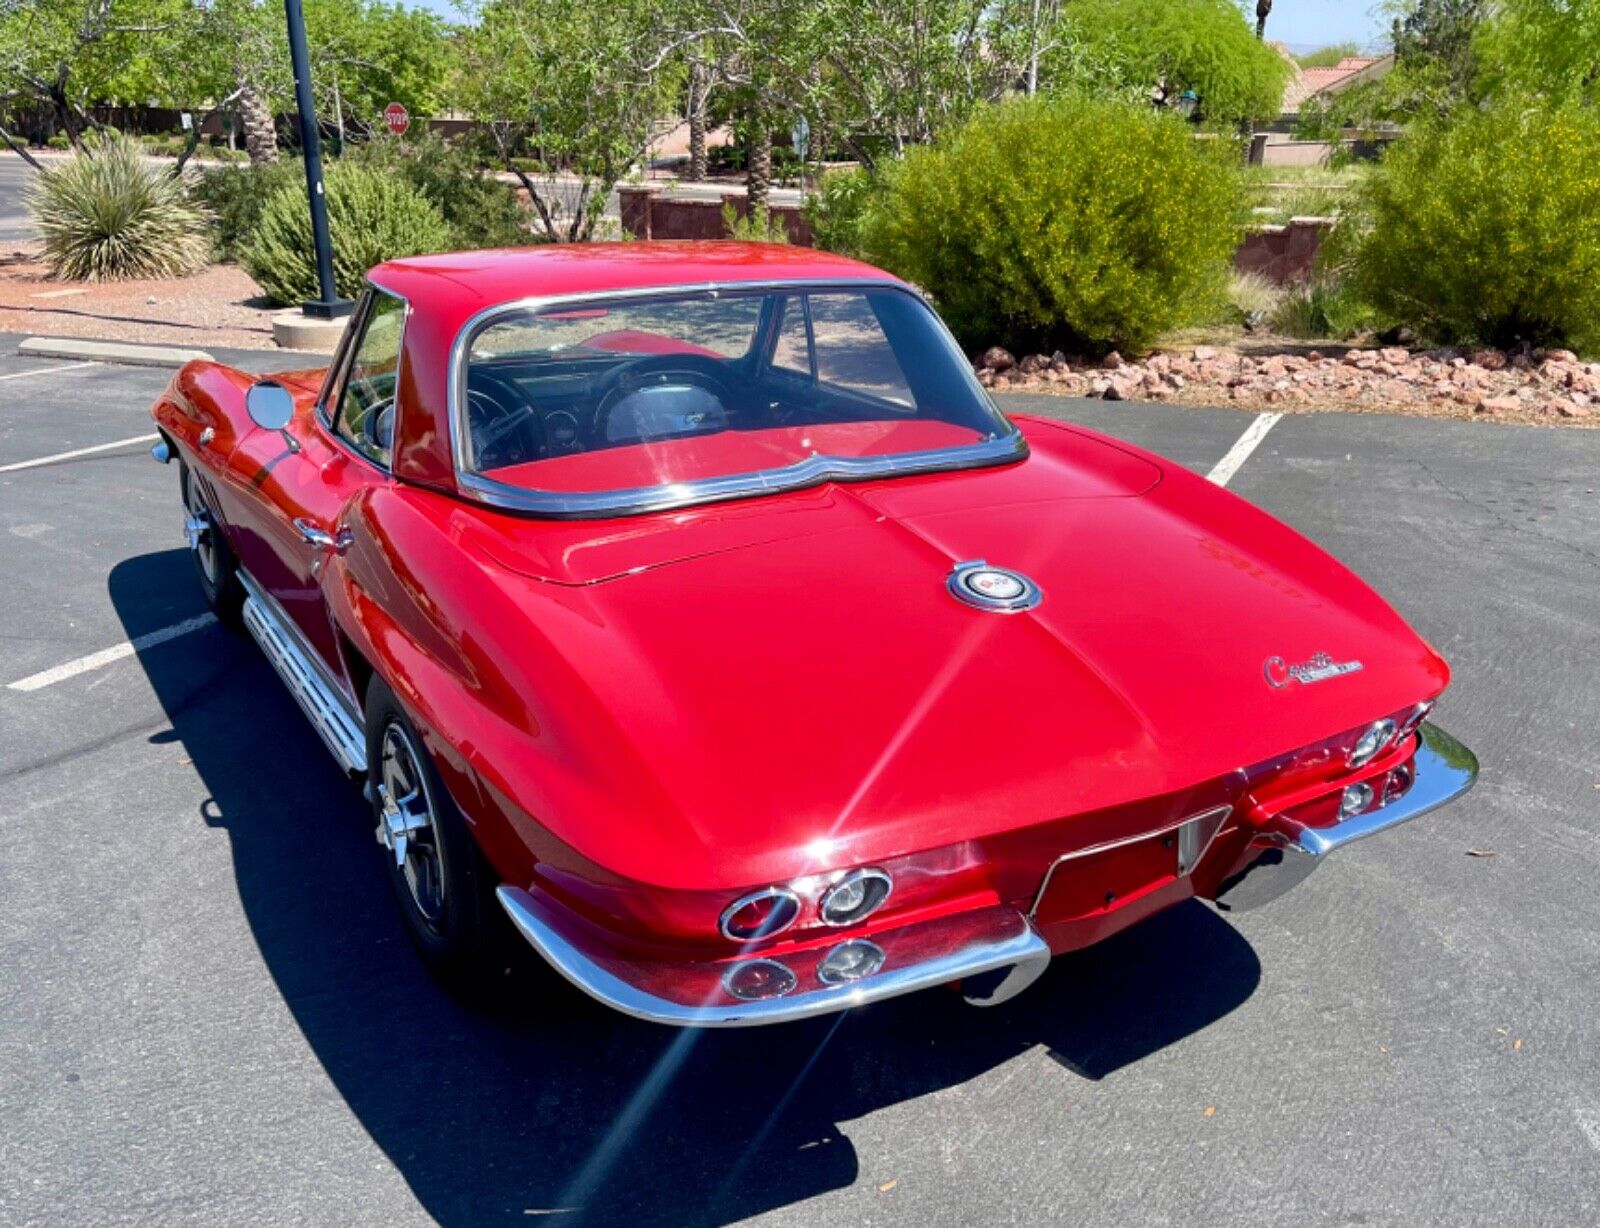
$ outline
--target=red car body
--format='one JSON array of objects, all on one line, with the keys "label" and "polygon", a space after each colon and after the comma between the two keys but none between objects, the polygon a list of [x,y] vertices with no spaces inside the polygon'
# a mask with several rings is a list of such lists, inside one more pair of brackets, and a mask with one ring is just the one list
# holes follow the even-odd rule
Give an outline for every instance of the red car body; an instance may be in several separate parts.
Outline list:
[{"label": "red car body", "polygon": [[[942,983],[962,980],[974,1000],[1004,1000],[1034,977],[1052,954],[1084,946],[1193,896],[1242,902],[1276,893],[1341,844],[1426,811],[1466,790],[1477,770],[1469,752],[1422,719],[1450,678],[1445,661],[1344,565],[1255,507],[1164,459],[1073,425],[1016,415],[1015,454],[1002,463],[870,476],[822,472],[790,488],[617,515],[546,515],[496,504],[461,474],[450,408],[465,334],[487,313],[528,298],[602,302],[642,287],[864,285],[904,288],[882,271],[811,250],[732,244],[624,244],[426,257],[380,265],[370,282],[406,305],[387,471],[329,429],[345,351],[329,369],[277,377],[295,399],[284,433],[255,426],[245,404],[252,377],[212,362],[185,366],[153,409],[163,444],[195,476],[204,532],[221,533],[249,588],[247,620],[347,769],[360,775],[364,697],[376,678],[395,696],[492,872],[508,916],[553,966],[603,1002],[649,1019],[693,1025],[769,1023]],[[710,434],[640,462],[640,444],[545,461],[551,489],[630,488],[664,464],[722,470],[742,439]],[[1029,609],[989,610],[955,598],[955,572],[978,559],[1024,575],[1043,597]],[[888,899],[857,924],[825,924],[817,902],[835,880],[866,867],[888,876]],[[793,895],[796,915],[783,931],[739,940],[723,930],[730,904],[769,891]],[[943,423],[906,420],[849,446],[932,453],[952,442]],[[671,354],[675,345],[619,332],[592,344]],[[1380,745],[1353,765],[1352,750],[1377,723]]]}]

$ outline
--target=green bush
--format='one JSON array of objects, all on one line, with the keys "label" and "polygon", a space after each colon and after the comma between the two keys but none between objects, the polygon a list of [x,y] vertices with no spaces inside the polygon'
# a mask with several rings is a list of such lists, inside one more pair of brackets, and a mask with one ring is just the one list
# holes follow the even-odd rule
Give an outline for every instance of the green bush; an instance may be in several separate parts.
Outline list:
[{"label": "green bush", "polygon": [[45,260],[56,277],[85,281],[182,277],[203,268],[209,256],[208,218],[204,208],[189,199],[183,181],[145,159],[136,143],[122,137],[90,138],[84,152],[63,163],[46,166],[30,184],[24,201],[43,239]]},{"label": "green bush", "polygon": [[1237,323],[1250,323],[1270,315],[1283,298],[1283,290],[1264,275],[1257,272],[1243,272],[1235,270],[1230,274],[1226,290],[1227,304],[1224,312],[1217,322]]},{"label": "green bush", "polygon": [[1600,352],[1600,154],[1600,115],[1592,109],[1572,107],[1463,112],[1446,125],[1417,128],[1394,146],[1362,190],[1357,223],[1343,239],[1352,284],[1380,313],[1434,341],[1511,347],[1519,343]]},{"label": "green bush", "polygon": [[[324,180],[337,293],[353,298],[362,289],[367,271],[384,260],[448,249],[451,233],[437,207],[404,181],[384,171],[341,160],[326,168]],[[318,288],[307,197],[303,184],[287,184],[278,188],[265,202],[253,232],[243,238],[239,260],[270,298],[285,305],[316,297]]]},{"label": "green bush", "polygon": [[781,218],[771,213],[765,205],[759,205],[748,214],[742,215],[729,201],[722,206],[721,215],[725,231],[729,239],[742,242],[751,242],[787,245],[790,241],[787,226]]},{"label": "green bush", "polygon": [[966,125],[888,169],[884,193],[870,208],[859,229],[864,253],[930,292],[959,338],[971,349],[999,343],[1015,350],[1083,352],[1110,348],[1143,349],[1165,330],[1207,316],[1221,299],[1241,229],[1243,199],[1236,147],[1226,140],[1197,140],[1188,124],[1146,106],[1073,95],[1019,99],[981,110]]},{"label": "green bush", "polygon": [[281,159],[276,162],[258,167],[213,167],[200,172],[192,186],[191,193],[208,208],[213,218],[213,235],[217,259],[240,260],[240,245],[255,230],[266,201],[282,187],[298,185],[302,202],[306,199],[304,167],[300,160]]},{"label": "green bush", "polygon": [[1282,297],[1268,318],[1273,332],[1301,340],[1347,340],[1379,328],[1379,320],[1373,309],[1354,293],[1348,285],[1333,277],[1319,275]]},{"label": "green bush", "polygon": [[399,175],[439,209],[451,232],[450,246],[461,249],[523,245],[537,241],[528,224],[529,220],[513,186],[486,173],[480,161],[468,150],[453,146],[431,132],[417,139],[402,141],[382,139],[351,147],[345,160]]},{"label": "green bush", "polygon": [[804,199],[803,212],[812,232],[815,245],[826,250],[853,257],[861,254],[860,228],[869,208],[881,188],[881,182],[864,169],[831,171],[822,177],[815,191]]}]

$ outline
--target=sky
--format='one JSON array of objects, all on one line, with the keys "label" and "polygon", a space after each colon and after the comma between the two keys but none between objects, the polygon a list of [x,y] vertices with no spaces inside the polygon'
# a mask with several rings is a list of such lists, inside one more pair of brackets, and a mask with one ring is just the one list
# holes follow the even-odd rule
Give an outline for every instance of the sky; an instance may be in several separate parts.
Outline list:
[{"label": "sky", "polygon": [[1342,42],[1354,42],[1365,46],[1381,42],[1388,24],[1374,0],[1275,0],[1267,29],[1268,37],[1289,44],[1293,50],[1301,53],[1319,47]]},{"label": "sky", "polygon": [[[1353,42],[1366,46],[1381,41],[1387,21],[1377,12],[1378,0],[1276,0],[1268,25],[1268,37],[1289,44],[1292,50],[1301,53],[1334,43]],[[413,7],[425,8],[457,20],[461,15],[450,0],[404,0]]]}]

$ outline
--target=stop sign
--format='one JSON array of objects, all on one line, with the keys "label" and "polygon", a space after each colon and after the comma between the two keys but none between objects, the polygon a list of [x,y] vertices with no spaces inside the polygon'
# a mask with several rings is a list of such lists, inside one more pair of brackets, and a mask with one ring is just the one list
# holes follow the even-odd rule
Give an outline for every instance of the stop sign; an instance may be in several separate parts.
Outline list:
[{"label": "stop sign", "polygon": [[410,122],[408,110],[402,104],[395,102],[388,104],[384,111],[384,118],[387,126],[391,132],[397,136],[402,135],[407,131]]}]

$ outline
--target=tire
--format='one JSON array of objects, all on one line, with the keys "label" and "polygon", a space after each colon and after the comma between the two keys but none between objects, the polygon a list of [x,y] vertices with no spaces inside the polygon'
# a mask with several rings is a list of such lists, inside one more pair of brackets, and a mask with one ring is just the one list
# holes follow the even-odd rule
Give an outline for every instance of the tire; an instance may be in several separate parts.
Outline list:
[{"label": "tire", "polygon": [[180,465],[180,494],[184,507],[185,533],[202,592],[208,605],[221,622],[236,630],[242,627],[242,610],[245,593],[238,575],[238,564],[204,492],[188,465]]},{"label": "tire", "polygon": [[370,804],[378,842],[403,925],[416,952],[432,974],[451,991],[482,998],[502,980],[508,966],[510,928],[495,897],[496,878],[440,778],[415,727],[382,680],[375,677],[368,684],[365,708]]}]

